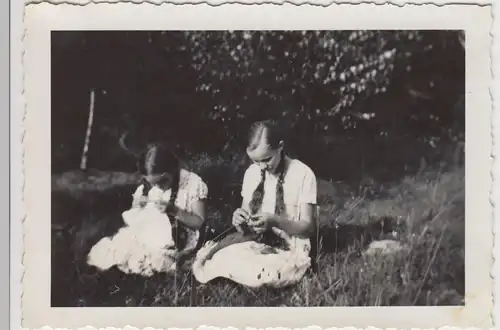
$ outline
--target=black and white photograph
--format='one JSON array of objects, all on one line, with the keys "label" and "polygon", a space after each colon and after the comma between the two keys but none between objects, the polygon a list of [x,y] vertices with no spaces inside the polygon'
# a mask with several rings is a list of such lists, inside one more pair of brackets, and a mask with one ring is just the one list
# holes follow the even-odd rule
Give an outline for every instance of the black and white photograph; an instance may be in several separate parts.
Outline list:
[{"label": "black and white photograph", "polygon": [[325,31],[56,31],[51,34],[52,259],[51,306],[329,306],[464,305],[464,230],[465,36],[463,31],[375,30]]},{"label": "black and white photograph", "polygon": [[36,5],[28,13],[25,57],[26,79],[26,202],[23,307],[30,326],[75,327],[85,326],[155,328],[212,326],[334,326],[423,328],[449,326],[485,326],[490,324],[492,243],[489,158],[491,113],[488,13],[487,8],[380,6],[299,7],[173,6],[91,4],[87,6]]}]

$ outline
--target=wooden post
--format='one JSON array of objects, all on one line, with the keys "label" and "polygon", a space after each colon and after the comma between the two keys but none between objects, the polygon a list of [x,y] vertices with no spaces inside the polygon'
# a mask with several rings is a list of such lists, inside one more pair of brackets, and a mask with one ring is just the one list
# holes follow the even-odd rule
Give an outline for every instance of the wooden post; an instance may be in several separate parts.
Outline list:
[{"label": "wooden post", "polygon": [[90,99],[89,114],[87,128],[84,145],[81,161],[80,168],[83,172],[87,170],[87,156],[89,148],[89,145],[92,127],[93,121],[94,110],[95,96],[95,91],[91,89],[90,94]]}]

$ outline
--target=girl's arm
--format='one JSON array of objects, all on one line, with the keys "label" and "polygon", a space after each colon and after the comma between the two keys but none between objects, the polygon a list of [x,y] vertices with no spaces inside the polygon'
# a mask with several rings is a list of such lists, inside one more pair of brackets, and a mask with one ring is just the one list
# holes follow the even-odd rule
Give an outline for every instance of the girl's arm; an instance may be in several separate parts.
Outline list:
[{"label": "girl's arm", "polygon": [[292,221],[285,216],[272,216],[270,220],[270,225],[281,229],[292,236],[310,237],[314,234],[316,227],[315,211],[317,199],[317,183],[315,174],[311,169],[307,168],[305,170],[299,198],[299,205],[300,209],[299,211],[300,217],[299,221]]},{"label": "girl's arm", "polygon": [[250,213],[250,208],[249,204],[251,199],[248,185],[253,179],[251,178],[253,174],[253,168],[251,165],[245,172],[240,192],[242,199],[241,207],[235,210],[233,214],[232,224],[237,229],[239,233],[246,233],[246,229],[248,220]]},{"label": "girl's arm", "polygon": [[170,206],[167,214],[176,218],[182,223],[186,226],[192,229],[199,230],[205,222],[206,215],[205,200],[196,200],[191,206],[192,212],[185,211],[175,206]]},{"label": "girl's arm", "polygon": [[250,205],[250,200],[247,200],[247,198],[243,198],[241,206],[241,210],[242,209],[248,213],[249,214],[251,214]]},{"label": "girl's arm", "polygon": [[187,198],[191,201],[190,203],[189,212],[174,205],[170,205],[167,209],[167,214],[176,218],[184,225],[189,228],[196,230],[199,230],[204,225],[206,218],[206,200],[208,197],[208,188],[204,182],[198,176],[193,173],[190,178],[188,186],[190,198]]},{"label": "girl's arm", "polygon": [[[240,208],[240,210],[237,210],[236,209],[235,213],[240,211],[241,210],[243,210],[246,215],[246,216],[250,217],[251,213],[250,207],[249,204],[250,202],[245,198],[243,198],[241,207]],[[245,222],[239,225],[236,225],[233,221],[233,224],[239,233],[244,234],[249,234],[248,229],[248,221],[245,221]]]},{"label": "girl's arm", "polygon": [[315,228],[314,210],[315,206],[314,204],[304,203],[299,207],[301,207],[300,214],[300,221],[293,221],[289,219],[286,215],[272,215],[269,220],[270,226],[278,228],[282,230],[291,236],[297,236],[307,238],[311,237],[313,235]]}]

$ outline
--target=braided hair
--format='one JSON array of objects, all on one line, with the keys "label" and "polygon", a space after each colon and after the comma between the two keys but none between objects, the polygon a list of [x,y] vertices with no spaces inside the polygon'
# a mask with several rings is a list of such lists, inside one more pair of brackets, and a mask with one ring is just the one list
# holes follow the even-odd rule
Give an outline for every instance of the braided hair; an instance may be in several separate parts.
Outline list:
[{"label": "braided hair", "polygon": [[[285,211],[284,194],[283,188],[285,171],[285,155],[283,151],[280,154],[280,162],[277,169],[278,177],[276,188],[276,196],[275,209],[274,213],[277,215],[283,214]],[[266,177],[266,170],[262,168],[261,173],[261,180],[256,188],[253,193],[250,203],[250,210],[252,214],[259,212],[262,206],[263,199],[264,195],[264,188]]]},{"label": "braided hair", "polygon": [[[180,182],[180,176],[181,164],[178,158],[170,149],[163,145],[159,144],[152,144],[142,156],[141,160],[139,162],[139,170],[143,176],[146,175],[160,175],[166,173],[173,174],[173,180],[170,186],[171,188],[171,194],[167,206],[166,212],[172,223],[172,234],[177,248],[181,249],[185,247],[187,236],[185,229],[175,221],[171,211],[173,208],[178,194]],[[142,192],[143,196],[147,196],[152,186],[152,184],[142,177],[141,182],[144,188]]]},{"label": "braided hair", "polygon": [[[284,133],[275,121],[269,120],[255,122],[250,128],[248,149],[251,150],[257,148],[264,133],[267,143],[273,148],[277,148],[280,142],[284,140]],[[276,188],[275,214],[280,215],[285,212],[284,193],[283,187],[285,174],[285,154],[283,149],[280,154],[280,160],[277,168],[278,178]],[[252,197],[249,203],[250,210],[252,214],[259,212],[262,206],[266,176],[266,169],[261,169],[261,180],[252,195]],[[277,240],[278,238],[271,232],[266,232],[262,238],[267,243],[271,245],[283,245],[283,242]]]}]

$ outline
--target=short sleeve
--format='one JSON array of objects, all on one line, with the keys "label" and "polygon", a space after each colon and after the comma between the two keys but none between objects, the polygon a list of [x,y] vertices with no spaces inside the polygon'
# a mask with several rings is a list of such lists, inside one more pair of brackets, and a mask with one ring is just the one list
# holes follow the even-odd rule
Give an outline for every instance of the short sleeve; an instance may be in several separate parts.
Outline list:
[{"label": "short sleeve", "polygon": [[253,165],[251,165],[245,172],[243,179],[241,190],[241,195],[243,199],[246,199],[250,197],[253,192],[254,187],[250,186],[255,182],[254,175],[255,171]]},{"label": "short sleeve", "polygon": [[141,183],[141,185],[139,185],[133,194],[132,197],[135,199],[141,196],[142,196],[144,187]]},{"label": "short sleeve", "polygon": [[313,171],[308,167],[306,167],[304,173],[304,177],[299,199],[300,203],[317,204],[317,182],[316,177]]},{"label": "short sleeve", "polygon": [[191,180],[190,185],[189,183],[190,189],[191,201],[199,200],[203,200],[207,198],[208,196],[208,187],[206,183],[197,175],[193,173],[191,173]]}]

